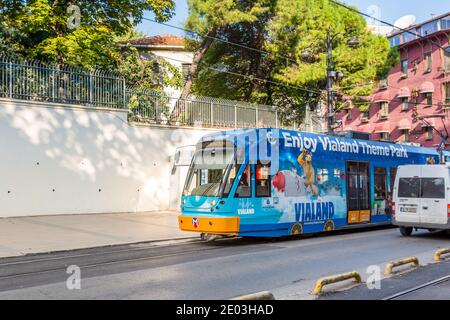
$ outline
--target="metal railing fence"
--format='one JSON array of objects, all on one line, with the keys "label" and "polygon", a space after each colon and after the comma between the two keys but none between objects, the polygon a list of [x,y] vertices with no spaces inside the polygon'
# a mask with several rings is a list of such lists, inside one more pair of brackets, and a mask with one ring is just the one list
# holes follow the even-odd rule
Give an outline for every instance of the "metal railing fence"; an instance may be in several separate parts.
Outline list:
[{"label": "metal railing fence", "polygon": [[154,91],[143,91],[127,86],[124,78],[114,73],[95,70],[86,70],[72,67],[48,65],[37,61],[23,60],[0,55],[0,98],[81,105],[90,107],[124,109],[129,110],[129,121],[134,122],[186,126],[192,126],[216,128],[235,128],[276,127],[295,128],[295,124],[282,124],[275,107],[208,97],[191,97],[184,99],[169,96],[163,93]]}]

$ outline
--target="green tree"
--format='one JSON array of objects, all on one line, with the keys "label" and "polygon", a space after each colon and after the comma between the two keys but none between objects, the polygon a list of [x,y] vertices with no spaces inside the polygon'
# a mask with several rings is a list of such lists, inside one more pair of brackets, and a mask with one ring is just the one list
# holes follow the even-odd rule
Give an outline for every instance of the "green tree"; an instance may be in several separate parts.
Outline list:
[{"label": "green tree", "polygon": [[[326,0],[279,0],[267,2],[261,6],[265,10],[255,19],[222,26],[220,37],[225,40],[266,51],[266,54],[215,41],[199,65],[198,77],[193,87],[196,93],[277,105],[282,117],[288,120],[302,121],[306,105],[313,107],[325,99],[327,65],[326,60],[326,40],[328,30],[332,38],[334,69],[344,72],[344,78],[336,85],[336,108],[340,108],[342,104],[351,102],[363,110],[368,106],[367,98],[373,90],[376,80],[382,77],[398,59],[398,54],[395,49],[389,49],[389,43],[385,37],[377,36],[367,30],[365,20],[358,14],[333,4]],[[347,46],[347,41],[357,38],[360,45],[354,47]],[[221,70],[229,73],[216,71]]]},{"label": "green tree", "polygon": [[265,6],[268,0],[188,0],[189,8],[189,15],[186,23],[186,27],[202,35],[203,39],[199,42],[193,41],[191,44],[195,52],[192,65],[191,66],[182,92],[181,97],[186,98],[191,92],[193,82],[197,75],[198,69],[198,65],[208,52],[216,37],[222,37],[222,35],[229,26],[247,22],[257,21],[259,16],[268,10]]},{"label": "green tree", "polygon": [[[11,51],[21,56],[54,62],[71,66],[96,67],[106,69],[114,67],[119,58],[120,50],[114,38],[127,34],[137,24],[141,21],[144,10],[153,10],[158,20],[167,20],[172,16],[174,7],[174,0],[108,0],[86,1],[56,0],[31,0],[27,1],[13,0],[0,0],[0,46],[7,47],[13,47]],[[67,24],[74,16],[76,12],[70,10],[70,5],[76,5],[79,9],[80,16],[79,25],[72,28]]]}]

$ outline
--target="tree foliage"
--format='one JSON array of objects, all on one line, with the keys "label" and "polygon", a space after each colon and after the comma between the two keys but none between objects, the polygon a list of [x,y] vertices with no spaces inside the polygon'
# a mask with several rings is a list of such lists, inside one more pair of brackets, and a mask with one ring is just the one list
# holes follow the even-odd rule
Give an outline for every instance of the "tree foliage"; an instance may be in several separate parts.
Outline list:
[{"label": "tree foliage", "polygon": [[191,92],[193,81],[197,76],[198,72],[198,65],[204,58],[213,43],[214,38],[222,36],[225,29],[233,25],[237,25],[252,22],[257,22],[259,17],[269,9],[266,5],[267,0],[246,0],[242,1],[230,0],[188,0],[189,8],[189,15],[186,23],[186,27],[203,36],[203,41],[192,41],[192,47],[195,52],[193,61],[182,93],[182,97],[187,97]]},{"label": "tree foliage", "polygon": [[[4,48],[10,48],[10,52],[26,57],[69,65],[87,67],[112,68],[119,57],[119,47],[115,39],[128,33],[142,20],[144,10],[153,10],[158,20],[167,20],[172,16],[174,7],[174,0],[108,0],[86,1],[56,0],[0,0],[0,45]],[[68,23],[75,13],[69,9],[71,5],[76,5],[80,11],[79,25],[74,28],[69,27]]]},{"label": "tree foliage", "polygon": [[[170,85],[176,87],[181,85],[181,75],[169,64],[156,58],[151,61],[143,61],[135,48],[124,46],[125,42],[130,39],[143,36],[135,31],[134,27],[141,21],[145,10],[151,10],[158,20],[164,21],[169,19],[173,14],[174,4],[173,0],[108,0],[86,1],[54,0],[0,0],[0,51],[10,55],[39,60],[62,65],[81,67],[91,69],[113,70],[124,76],[129,84],[135,86],[140,90],[160,90],[163,86]],[[79,9],[79,24],[74,28],[69,25],[69,21],[76,22],[72,5],[76,5]]]},{"label": "tree foliage", "polygon": [[[213,42],[210,49],[200,63],[198,77],[194,85],[194,91],[200,94],[206,94],[222,97],[277,105],[286,118],[301,120],[306,105],[313,106],[323,101],[327,70],[326,55],[326,38],[329,30],[332,40],[334,69],[343,72],[345,76],[339,83],[335,84],[338,109],[346,99],[363,110],[367,105],[367,98],[373,90],[375,81],[384,75],[398,58],[398,52],[390,49],[387,39],[373,34],[367,30],[365,20],[358,14],[333,4],[326,0],[297,0],[257,1],[233,0],[234,6],[239,7],[244,11],[256,3],[259,9],[255,19],[230,23],[221,23],[219,38],[269,52],[267,54],[217,41]],[[207,30],[208,20],[203,18],[199,28],[188,21],[197,21],[195,10],[192,11],[187,23],[198,30]],[[354,48],[346,44],[352,39],[358,39],[360,44]],[[302,90],[297,87],[308,88],[313,90]]]}]

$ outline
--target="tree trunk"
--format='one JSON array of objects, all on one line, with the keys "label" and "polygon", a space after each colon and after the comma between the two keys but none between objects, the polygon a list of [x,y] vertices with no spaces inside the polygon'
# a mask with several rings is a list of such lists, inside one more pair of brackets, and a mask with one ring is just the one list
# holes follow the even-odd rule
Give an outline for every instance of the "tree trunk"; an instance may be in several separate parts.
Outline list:
[{"label": "tree trunk", "polygon": [[193,82],[197,76],[198,72],[198,66],[199,64],[206,54],[212,43],[214,39],[211,37],[215,37],[217,32],[217,28],[213,28],[207,35],[201,43],[199,49],[195,52],[192,63],[189,70],[180,98],[177,102],[171,115],[171,121],[177,121],[182,111],[183,100],[187,99],[191,92],[192,88]]}]

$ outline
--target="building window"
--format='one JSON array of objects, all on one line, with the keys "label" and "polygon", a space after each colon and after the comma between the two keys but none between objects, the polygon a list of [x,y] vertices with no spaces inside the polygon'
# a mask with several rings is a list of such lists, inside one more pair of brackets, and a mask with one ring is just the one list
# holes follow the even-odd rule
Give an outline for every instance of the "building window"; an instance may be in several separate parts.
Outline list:
[{"label": "building window", "polygon": [[400,35],[399,35],[389,38],[390,46],[393,47],[400,45]]},{"label": "building window", "polygon": [[381,132],[380,135],[380,140],[383,141],[389,141],[390,139],[390,137],[389,132]]},{"label": "building window", "polygon": [[407,77],[408,75],[408,60],[406,59],[401,61],[401,69],[402,75],[403,77]]},{"label": "building window", "polygon": [[256,197],[270,197],[271,193],[270,172],[270,163],[264,164],[262,164],[259,160],[256,166]]},{"label": "building window", "polygon": [[438,26],[437,21],[433,21],[426,24],[422,25],[422,36],[425,36],[433,33],[437,31],[438,31]]},{"label": "building window", "polygon": [[449,108],[450,108],[450,82],[448,82],[444,84],[445,88],[444,87],[445,94],[444,107]]},{"label": "building window", "polygon": [[450,29],[450,16],[448,16],[441,19],[441,30],[443,30]]},{"label": "building window", "polygon": [[413,62],[414,69],[413,67],[413,69],[415,73],[418,69],[419,63],[420,65],[420,61],[419,59],[415,59]]},{"label": "building window", "polygon": [[425,72],[428,73],[432,71],[432,56],[431,52],[429,52],[424,54],[424,60]]},{"label": "building window", "polygon": [[152,65],[152,69],[155,75],[154,80],[154,84],[162,85],[164,80],[163,78],[163,74],[161,64],[157,61],[153,61]]},{"label": "building window", "polygon": [[389,114],[389,105],[387,101],[382,101],[384,102],[380,102],[380,118],[387,118]]},{"label": "building window", "polygon": [[368,122],[369,118],[369,110],[366,110],[362,111],[361,117],[361,121],[364,122]]},{"label": "building window", "polygon": [[444,49],[444,69],[446,72],[450,72],[450,46]]},{"label": "building window", "polygon": [[433,128],[428,126],[426,127],[425,128],[425,132],[426,140],[432,140],[433,138]]},{"label": "building window", "polygon": [[400,99],[402,99],[402,111],[407,111],[409,108],[409,99],[408,97],[404,97]]},{"label": "building window", "polygon": [[402,131],[403,141],[405,142],[409,142],[410,137],[410,133],[409,129],[403,129]]},{"label": "building window", "polygon": [[182,75],[184,79],[188,79],[186,78],[188,77],[191,65],[190,63],[183,63],[182,66]]},{"label": "building window", "polygon": [[431,106],[433,103],[433,93],[425,93],[425,98],[426,106]]},{"label": "building window", "polygon": [[353,113],[351,109],[347,109],[346,111],[347,115],[347,120],[351,120],[353,119],[352,114]]},{"label": "building window", "polygon": [[411,31],[407,32],[402,33],[403,41],[403,43],[409,42],[415,40],[416,38],[415,32]]}]

